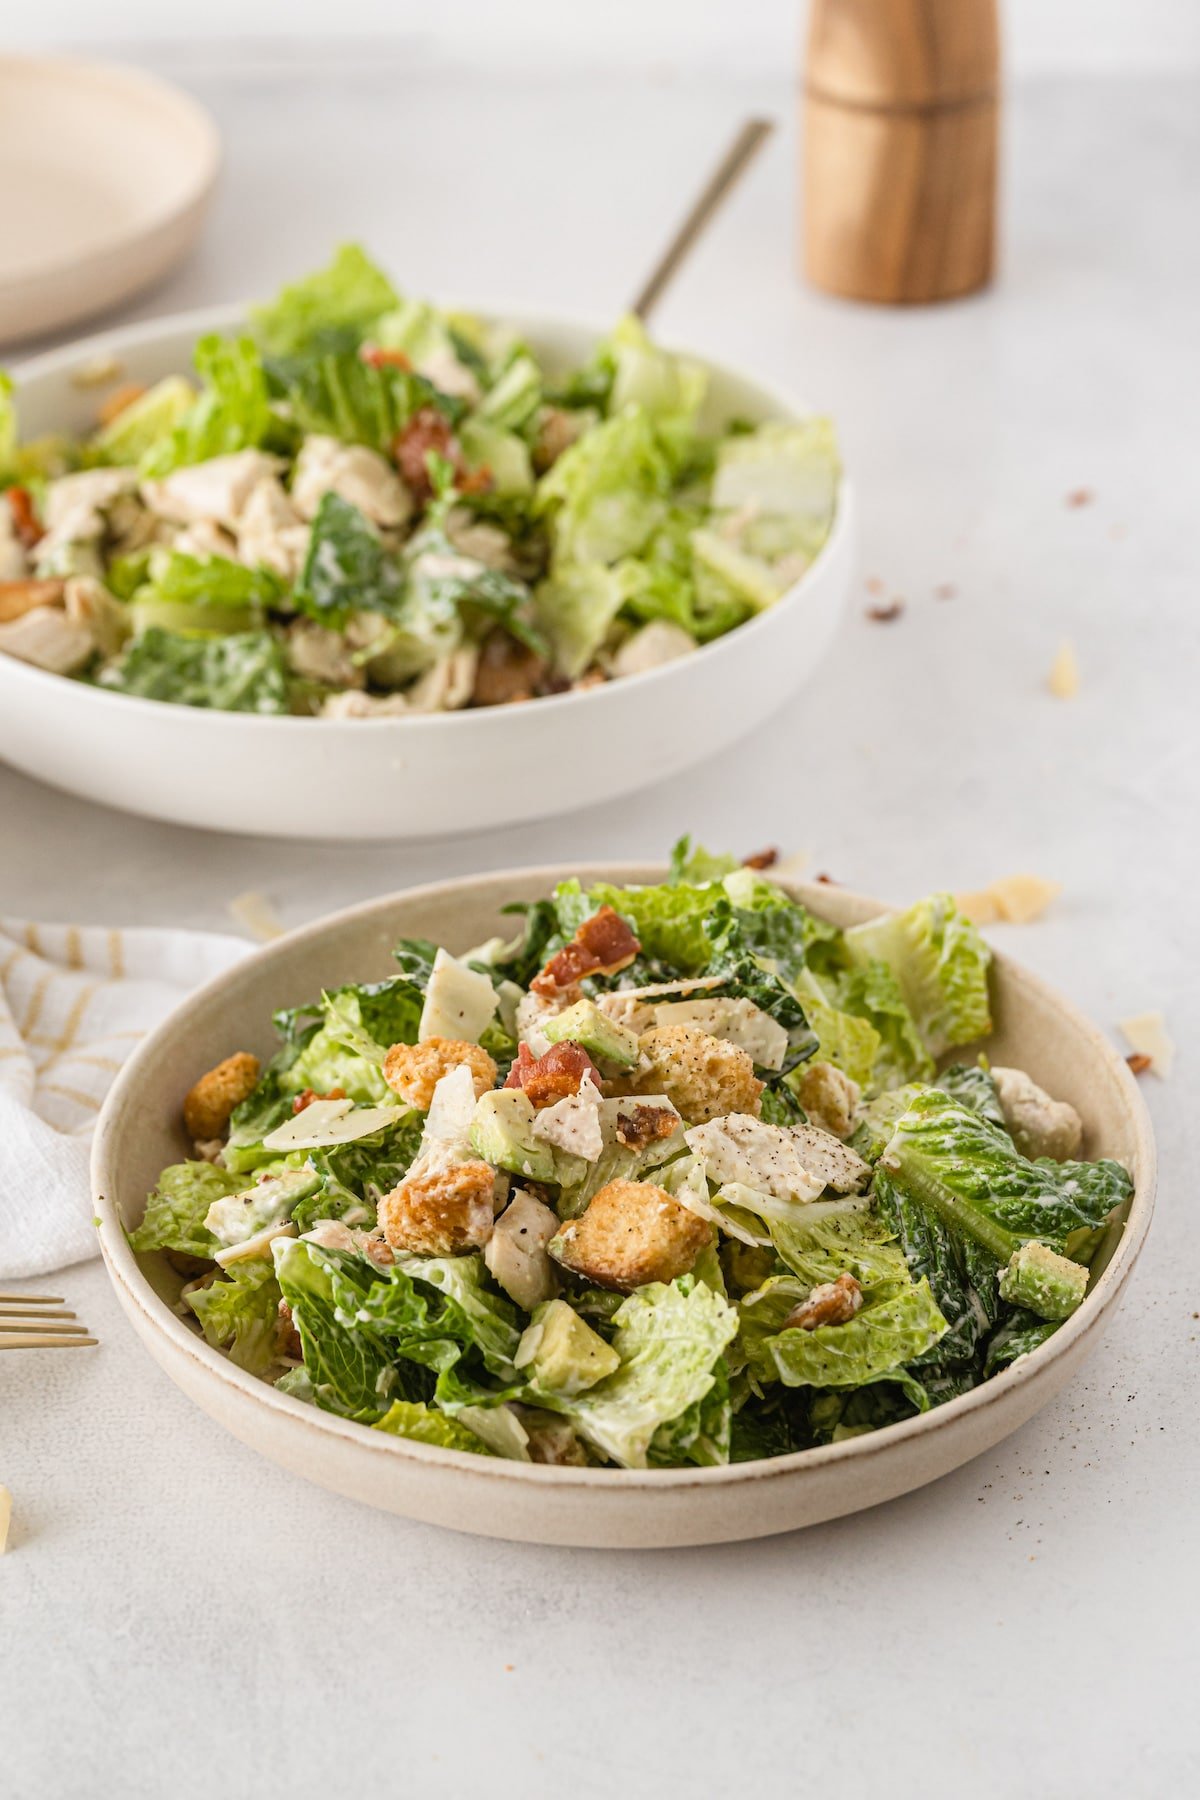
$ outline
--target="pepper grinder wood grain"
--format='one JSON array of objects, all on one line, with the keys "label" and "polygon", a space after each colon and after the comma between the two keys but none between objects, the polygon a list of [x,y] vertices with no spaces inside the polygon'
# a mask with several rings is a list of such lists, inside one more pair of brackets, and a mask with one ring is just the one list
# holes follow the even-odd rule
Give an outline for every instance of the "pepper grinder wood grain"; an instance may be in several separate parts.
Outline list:
[{"label": "pepper grinder wood grain", "polygon": [[925,303],[967,294],[989,283],[994,266],[999,88],[999,37],[996,0],[812,0],[807,61],[803,158],[805,274],[814,285],[839,295],[881,303]]}]

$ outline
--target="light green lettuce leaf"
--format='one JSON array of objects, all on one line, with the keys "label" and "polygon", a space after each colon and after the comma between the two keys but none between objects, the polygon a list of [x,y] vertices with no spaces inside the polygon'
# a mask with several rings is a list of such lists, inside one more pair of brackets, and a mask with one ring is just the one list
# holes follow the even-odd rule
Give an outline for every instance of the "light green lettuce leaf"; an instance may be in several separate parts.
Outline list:
[{"label": "light green lettuce leaf", "polygon": [[536,508],[549,524],[556,568],[567,564],[614,563],[639,551],[664,518],[671,479],[669,460],[645,410],[632,405],[586,433],[563,453],[537,486]]},{"label": "light green lettuce leaf", "polygon": [[809,1293],[812,1283],[792,1276],[773,1277],[739,1303],[740,1325],[739,1347],[751,1373],[759,1382],[782,1381],[786,1386],[855,1387],[890,1376],[932,1348],[948,1328],[926,1280],[883,1285],[865,1298],[862,1308],[846,1323],[812,1329],[782,1329],[784,1318]]},{"label": "light green lettuce leaf", "polygon": [[737,1332],[738,1318],[734,1308],[705,1284],[686,1276],[670,1284],[653,1283],[637,1290],[620,1305],[614,1316],[613,1346],[621,1357],[621,1367],[598,1385],[570,1401],[555,1401],[552,1407],[570,1418],[578,1434],[603,1455],[626,1468],[646,1468],[650,1447],[657,1433],[704,1400],[717,1384],[717,1363]]},{"label": "light green lettuce leaf", "polygon": [[930,1054],[936,1058],[952,1046],[966,1044],[991,1032],[987,974],[992,954],[974,926],[958,912],[949,894],[935,894],[900,913],[884,915],[845,932],[845,948],[853,963],[865,970],[875,959],[884,962],[896,977],[902,996]]},{"label": "light green lettuce leaf", "polygon": [[453,1419],[423,1403],[397,1400],[374,1425],[375,1429],[413,1440],[458,1450],[487,1455],[492,1453],[484,1442],[457,1419]]},{"label": "light green lettuce leaf", "polygon": [[681,464],[694,437],[699,415],[709,386],[708,370],[700,363],[665,351],[651,341],[639,319],[629,314],[620,321],[606,344],[615,369],[609,407],[617,415],[630,405],[639,407],[654,423],[662,440],[668,445],[674,464]]},{"label": "light green lettuce leaf", "polygon": [[283,288],[272,303],[253,309],[253,317],[265,347],[274,354],[292,354],[304,349],[313,339],[332,332],[345,331],[362,334],[379,316],[398,305],[397,295],[387,277],[373,264],[359,244],[340,245],[329,266]]},{"label": "light green lettuce leaf", "polygon": [[271,431],[272,419],[265,374],[259,349],[251,338],[226,338],[211,333],[198,341],[194,355],[195,368],[202,381],[202,391],[174,426],[148,446],[138,466],[142,477],[160,477],[175,469],[246,449],[261,447]]},{"label": "light green lettuce leaf", "polygon": [[209,1344],[227,1351],[232,1361],[249,1373],[263,1377],[279,1360],[279,1303],[282,1295],[270,1258],[254,1258],[232,1263],[225,1277],[186,1294],[187,1302],[199,1321]]},{"label": "light green lettuce leaf", "polygon": [[167,1249],[199,1257],[212,1258],[218,1246],[216,1238],[205,1226],[204,1221],[212,1202],[240,1191],[245,1185],[241,1176],[211,1163],[199,1161],[170,1166],[160,1174],[156,1188],[148,1197],[142,1222],[129,1236],[130,1247],[137,1253]]},{"label": "light green lettuce leaf", "polygon": [[835,433],[830,419],[816,417],[797,423],[770,420],[751,432],[732,435],[720,445],[712,490],[712,504],[716,509],[735,513],[745,509],[756,516],[792,520],[810,528],[813,550],[827,533],[833,520],[840,469]]}]

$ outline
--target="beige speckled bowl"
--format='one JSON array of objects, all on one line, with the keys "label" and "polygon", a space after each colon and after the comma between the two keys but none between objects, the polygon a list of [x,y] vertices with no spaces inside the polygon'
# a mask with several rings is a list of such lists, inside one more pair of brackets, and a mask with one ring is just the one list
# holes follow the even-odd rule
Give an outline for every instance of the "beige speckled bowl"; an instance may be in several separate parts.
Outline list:
[{"label": "beige speckled bowl", "polygon": [[[391,973],[390,946],[399,935],[424,935],[459,951],[513,925],[498,910],[509,900],[537,898],[566,876],[640,882],[662,879],[661,868],[604,865],[505,872],[414,889],[334,915],[269,946],[189,999],[141,1045],[114,1085],[100,1121],[92,1162],[102,1252],[122,1306],[152,1354],[180,1388],[237,1437],[297,1474],[381,1509],[463,1530],[532,1542],[615,1548],[656,1547],[736,1540],[786,1531],[877,1504],[931,1481],[990,1448],[1025,1422],[1071,1378],[1097,1343],[1140,1251],[1152,1215],[1156,1158],[1148,1116],[1125,1062],[1094,1026],[1034,977],[999,955],[994,968],[995,1033],[986,1046],[998,1062],[1017,1064],[1083,1114],[1086,1155],[1118,1157],[1137,1182],[1125,1234],[1077,1313],[1045,1345],[967,1396],[865,1437],[761,1462],[718,1468],[639,1472],[535,1466],[464,1454],[393,1438],[290,1399],[236,1368],[175,1315],[168,1300],[180,1281],[156,1258],[134,1259],[121,1223],[136,1224],[160,1169],[188,1153],[179,1118],[181,1096],[200,1073],[237,1048],[272,1053],[271,1010],[304,1001],[323,988]],[[834,888],[795,886],[791,890],[815,911],[845,926],[878,914],[881,904]]]}]

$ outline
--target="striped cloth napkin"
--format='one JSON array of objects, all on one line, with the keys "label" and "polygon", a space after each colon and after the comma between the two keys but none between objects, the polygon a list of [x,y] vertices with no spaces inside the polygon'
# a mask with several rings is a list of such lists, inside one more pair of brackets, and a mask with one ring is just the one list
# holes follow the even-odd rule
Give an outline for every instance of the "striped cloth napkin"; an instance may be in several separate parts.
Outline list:
[{"label": "striped cloth napkin", "polygon": [[123,930],[35,924],[0,919],[0,1280],[44,1272],[97,1254],[89,1176],[89,1144],[99,1108],[120,1066],[138,1040],[193,988],[230,966],[254,946],[233,936],[158,929]]}]

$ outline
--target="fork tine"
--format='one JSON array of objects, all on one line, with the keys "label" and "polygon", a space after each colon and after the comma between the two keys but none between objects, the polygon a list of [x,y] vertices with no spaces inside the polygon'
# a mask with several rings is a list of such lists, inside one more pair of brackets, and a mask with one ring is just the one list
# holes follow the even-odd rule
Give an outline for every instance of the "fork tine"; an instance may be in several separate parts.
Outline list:
[{"label": "fork tine", "polygon": [[69,1320],[77,1317],[75,1312],[65,1309],[53,1309],[39,1308],[35,1310],[25,1309],[12,1309],[0,1306],[0,1321],[7,1320],[17,1322],[34,1318],[41,1318]]},{"label": "fork tine", "polygon": [[19,1348],[32,1348],[39,1349],[59,1347],[84,1347],[98,1344],[98,1339],[88,1336],[43,1335],[27,1332],[0,1332],[0,1351]]},{"label": "fork tine", "polygon": [[56,1306],[65,1304],[64,1298],[60,1296],[49,1296],[38,1294],[0,1292],[0,1304],[15,1303],[25,1305],[49,1305]]},{"label": "fork tine", "polygon": [[0,1323],[0,1333],[17,1332],[70,1336],[87,1335],[87,1328],[77,1324],[61,1324],[57,1322],[45,1322],[39,1319],[33,1319],[14,1325]]}]

